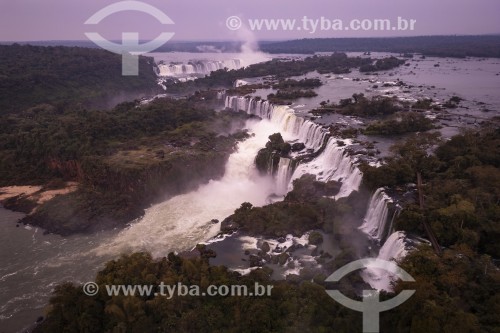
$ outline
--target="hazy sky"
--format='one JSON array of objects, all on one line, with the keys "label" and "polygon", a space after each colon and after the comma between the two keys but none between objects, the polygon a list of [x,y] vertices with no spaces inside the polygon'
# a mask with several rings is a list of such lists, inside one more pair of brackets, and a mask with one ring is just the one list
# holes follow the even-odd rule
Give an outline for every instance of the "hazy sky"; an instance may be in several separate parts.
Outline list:
[{"label": "hazy sky", "polygon": [[305,14],[310,18],[342,19],[346,22],[353,19],[388,19],[395,20],[398,16],[417,21],[414,31],[341,31],[325,31],[312,34],[306,31],[266,31],[254,32],[255,37],[260,40],[323,37],[357,37],[461,34],[483,34],[500,33],[500,0],[306,0],[143,0],[167,14],[176,24],[163,27],[155,18],[143,13],[133,12],[117,13],[103,20],[99,25],[90,26],[82,24],[92,15],[105,6],[117,2],[116,0],[0,0],[0,41],[54,40],[85,40],[84,32],[97,32],[109,39],[121,39],[121,32],[139,32],[141,39],[151,39],[166,31],[175,33],[174,40],[218,40],[241,39],[241,34],[229,30],[226,26],[226,18],[233,15],[241,17],[246,25],[248,19],[265,18],[301,19]]}]

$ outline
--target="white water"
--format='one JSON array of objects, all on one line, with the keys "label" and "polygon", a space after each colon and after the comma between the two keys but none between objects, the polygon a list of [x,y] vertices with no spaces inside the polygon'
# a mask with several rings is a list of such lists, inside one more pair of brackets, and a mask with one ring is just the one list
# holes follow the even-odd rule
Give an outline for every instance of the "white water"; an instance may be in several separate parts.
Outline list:
[{"label": "white water", "polygon": [[287,158],[280,157],[280,158],[277,170],[276,179],[276,195],[284,195],[288,192],[290,180],[292,176],[293,170],[292,166],[291,159]]},{"label": "white water", "polygon": [[211,219],[217,219],[221,220],[230,215],[244,202],[249,202],[256,206],[264,205],[268,196],[274,192],[274,184],[270,178],[260,176],[254,165],[254,159],[259,149],[266,145],[268,136],[280,130],[275,125],[268,121],[264,120],[258,122],[252,121],[248,123],[248,129],[256,135],[238,144],[237,151],[229,157],[223,179],[212,181],[187,194],[179,195],[146,210],[145,216],[127,229],[121,232],[107,244],[102,245],[97,249],[97,253],[118,253],[128,251],[149,251],[155,256],[162,256],[171,251],[181,251],[190,249],[196,244],[204,241],[216,235],[220,228],[220,224],[212,224]]},{"label": "white water", "polygon": [[205,60],[200,60],[190,61],[186,63],[180,63],[160,64],[158,65],[159,71],[159,76],[168,76],[175,77],[184,75],[195,74],[199,74],[204,75],[208,74],[213,71],[226,68],[230,70],[234,69],[238,69],[242,67],[242,61],[239,59],[227,59],[229,60],[211,61]]},{"label": "white water", "polygon": [[397,261],[405,257],[408,252],[405,245],[406,234],[402,231],[398,231],[391,234],[385,242],[379,252],[378,258],[385,260],[395,260]]},{"label": "white water", "polygon": [[[406,256],[408,252],[405,244],[406,234],[403,232],[399,231],[391,234],[385,242],[376,258],[388,261],[394,261],[398,262]],[[361,275],[365,282],[367,282],[373,288],[380,290],[392,291],[392,284],[398,278],[384,269],[367,267]]]},{"label": "white water", "polygon": [[[388,204],[393,200],[385,193],[383,188],[378,188],[371,197],[363,223],[359,228],[363,232],[373,239],[383,244],[379,251],[377,258],[388,261],[400,261],[408,252],[405,243],[406,236],[404,232],[394,232],[384,241],[385,237],[390,233],[392,226],[387,224],[389,223],[388,214],[389,209]],[[378,290],[392,291],[392,284],[397,278],[390,273],[382,269],[376,268],[367,268],[362,274],[363,279],[374,288]],[[396,218],[393,215],[392,219]]]},{"label": "white water", "polygon": [[[268,119],[273,123],[278,125],[283,136],[287,135],[292,138],[304,143],[307,148],[317,150],[321,148],[327,136],[327,131],[317,124],[294,114],[294,110],[287,106],[274,106],[267,101],[257,100],[249,98],[233,96],[227,96],[225,103],[225,107],[235,110],[241,110],[250,114],[254,114],[264,119]],[[337,180],[342,182],[342,186],[337,197],[347,196],[352,192],[359,188],[362,178],[362,174],[345,151],[345,147],[340,147],[335,138],[331,137],[328,140],[325,150],[316,158],[310,162],[299,165],[293,173],[290,182],[298,178],[307,173],[316,175],[317,179],[321,181]],[[288,188],[289,184],[285,187]]]},{"label": "white water", "polygon": [[[319,149],[325,140],[326,132],[322,127],[310,121],[294,115],[293,110],[286,106],[274,106],[266,101],[257,101],[240,97],[226,97],[226,106],[238,110],[243,110],[249,113],[259,115],[263,120],[258,122],[252,121],[248,128],[256,135],[238,144],[238,151],[230,156],[225,174],[221,180],[213,181],[195,191],[174,197],[147,210],[145,215],[141,220],[122,232],[108,244],[102,246],[97,249],[98,253],[117,253],[129,251],[149,251],[155,256],[164,255],[171,251],[180,251],[189,249],[196,244],[214,236],[219,230],[219,225],[211,223],[212,219],[222,219],[233,213],[243,202],[249,202],[257,206],[264,205],[268,196],[276,191],[285,195],[290,182],[292,170],[288,159],[280,159],[277,186],[268,178],[259,176],[254,165],[254,159],[259,149],[264,147],[270,134],[281,132],[285,140],[297,139],[314,149]],[[328,152],[332,150],[342,152],[340,159],[333,159],[325,168],[331,175],[341,179],[349,179],[349,172],[355,171],[354,181],[344,183],[346,190],[342,193],[348,193],[358,188],[362,175],[338,146],[324,152],[322,159],[334,158]]]},{"label": "white water", "polygon": [[342,182],[342,187],[336,197],[346,197],[359,188],[362,180],[362,174],[347,154],[344,148],[339,146],[336,138],[330,137],[327,143],[325,150],[316,158],[311,162],[299,165],[295,171],[292,180],[296,179],[307,173],[316,175],[317,180],[325,182],[333,180]]},{"label": "white water", "polygon": [[383,188],[378,188],[372,196],[370,200],[368,208],[362,225],[358,228],[372,238],[378,241],[383,241],[386,235],[386,233],[391,231],[386,229],[388,220],[388,212],[389,210],[388,203],[392,202],[389,196],[385,193]]}]

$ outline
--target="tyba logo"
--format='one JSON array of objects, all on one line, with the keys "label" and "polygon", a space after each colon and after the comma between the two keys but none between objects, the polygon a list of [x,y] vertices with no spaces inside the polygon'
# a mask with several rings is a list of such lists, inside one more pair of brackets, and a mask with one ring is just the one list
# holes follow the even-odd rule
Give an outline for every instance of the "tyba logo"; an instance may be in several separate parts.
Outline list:
[{"label": "tyba logo", "polygon": [[[415,290],[403,290],[400,294],[393,298],[385,301],[380,302],[378,292],[373,290],[363,290],[363,301],[357,301],[349,298],[337,290],[327,290],[328,295],[336,301],[346,307],[363,313],[363,332],[375,333],[379,332],[379,320],[380,312],[386,311],[394,308],[400,305],[410,298],[414,294]],[[393,262],[380,259],[362,259],[350,263],[342,267],[336,271],[325,280],[327,282],[338,282],[341,278],[350,273],[359,269],[372,268],[382,269],[390,273],[404,281],[415,281],[408,273],[399,267]]]},{"label": "tyba logo", "polygon": [[[139,44],[139,32],[122,32],[122,43],[118,44],[110,41],[104,38],[97,32],[88,32],[84,34],[94,43],[104,49],[122,55],[122,75],[131,76],[137,76],[139,71],[139,55],[152,51],[163,45],[173,37],[174,33],[170,32],[163,32],[155,39],[146,43]],[[110,5],[100,10],[89,18],[85,23],[87,25],[94,25],[98,24],[105,18],[113,14],[125,11],[133,11],[146,13],[157,19],[162,24],[174,24],[174,22],[164,13],[154,6],[138,1],[122,1]]]}]

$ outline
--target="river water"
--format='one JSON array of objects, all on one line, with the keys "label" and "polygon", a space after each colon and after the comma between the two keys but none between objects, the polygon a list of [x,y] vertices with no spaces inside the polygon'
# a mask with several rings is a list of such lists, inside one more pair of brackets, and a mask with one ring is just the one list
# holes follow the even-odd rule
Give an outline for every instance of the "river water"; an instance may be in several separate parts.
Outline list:
[{"label": "river water", "polygon": [[[265,121],[248,123],[248,128],[254,136],[240,143],[237,151],[231,155],[226,166],[226,172],[222,179],[201,186],[195,191],[174,197],[147,210],[145,216],[132,224],[125,230],[113,230],[90,235],[79,235],[68,237],[53,235],[44,235],[42,230],[15,224],[24,215],[0,209],[0,332],[19,332],[32,325],[38,316],[42,315],[54,286],[65,281],[80,283],[93,280],[97,271],[102,268],[105,262],[127,252],[143,250],[150,251],[156,256],[165,256],[168,252],[187,250],[215,235],[219,228],[219,224],[212,224],[211,219],[222,219],[229,215],[243,202],[248,201],[256,205],[264,205],[269,194],[274,193],[274,185],[270,179],[258,175],[253,165],[254,158],[258,150],[264,146],[270,134],[280,131],[276,124]],[[405,81],[419,84],[436,85],[435,91],[422,90],[421,94],[444,100],[446,95],[457,94],[473,102],[486,102],[489,109],[499,110],[498,94],[492,90],[500,88],[500,61],[495,59],[472,59],[459,60],[428,58],[421,61],[413,61],[411,67],[403,67],[390,73],[384,73],[374,78],[381,81],[394,79],[398,76]],[[326,84],[318,89],[319,96],[315,99],[296,101],[297,114],[308,108],[312,102],[316,107],[320,100],[335,100],[348,97],[355,92],[362,92],[371,86],[364,82],[355,82],[347,79],[328,78]],[[185,54],[173,60],[178,61],[200,56],[200,54]],[[463,111],[487,117],[491,114],[472,109]],[[440,62],[440,67],[433,66]]]},{"label": "river water", "polygon": [[21,225],[16,228],[16,222],[24,215],[0,209],[0,303],[0,332],[17,332],[30,326],[42,312],[55,285],[67,281],[79,283],[93,280],[97,271],[102,268],[105,262],[122,254],[134,251],[149,251],[155,256],[164,256],[173,251],[185,251],[216,235],[220,228],[220,224],[211,223],[212,218],[221,220],[231,214],[244,202],[251,202],[254,206],[264,205],[268,196],[274,191],[274,184],[270,178],[260,176],[254,166],[253,162],[258,150],[265,146],[268,136],[279,131],[278,127],[267,120],[261,121],[252,120],[246,124],[253,136],[239,144],[236,152],[231,155],[226,165],[225,175],[219,180],[214,180],[189,193],[173,197],[146,210],[145,216],[121,231],[114,230],[90,235],[77,235],[69,237],[62,237],[55,235],[43,235],[43,231],[37,228]]}]

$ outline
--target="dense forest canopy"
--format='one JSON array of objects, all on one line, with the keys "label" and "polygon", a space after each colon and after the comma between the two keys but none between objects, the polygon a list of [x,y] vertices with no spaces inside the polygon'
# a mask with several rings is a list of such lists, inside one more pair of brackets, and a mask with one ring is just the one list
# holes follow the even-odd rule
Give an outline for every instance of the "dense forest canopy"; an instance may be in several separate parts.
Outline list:
[{"label": "dense forest canopy", "polygon": [[[500,35],[484,35],[474,36],[452,35],[442,36],[391,37],[355,38],[323,38],[277,41],[260,41],[258,46],[262,51],[272,53],[312,54],[316,52],[368,52],[420,53],[431,56],[458,57],[472,56],[477,57],[500,57]],[[236,53],[241,51],[243,42],[235,41],[205,41],[201,42],[175,41],[170,41],[156,50],[155,52],[189,52],[193,53],[214,52],[223,52]],[[59,45],[95,48],[95,44],[88,41],[60,41],[56,42],[42,41],[40,42],[28,42],[33,45],[46,46],[54,46]]]},{"label": "dense forest canopy", "polygon": [[[386,166],[378,169],[365,166],[367,186],[400,185],[413,181],[417,170],[424,175],[427,206],[423,211],[410,203],[397,220],[397,229],[422,236],[421,220],[430,220],[440,242],[445,246],[442,256],[435,255],[430,246],[424,244],[409,254],[400,264],[417,282],[398,282],[395,287],[395,295],[404,289],[416,290],[415,295],[402,305],[381,315],[381,331],[392,333],[497,333],[500,326],[498,286],[500,282],[500,272],[491,259],[499,256],[497,241],[499,233],[498,216],[499,145],[500,133],[497,129],[484,129],[483,133],[466,132],[447,142],[438,142],[436,136],[415,136],[393,147],[394,157]],[[81,287],[69,284],[57,286],[47,318],[35,332],[76,331],[97,332],[118,330],[130,332],[297,332],[361,332],[361,313],[345,308],[328,297],[324,289],[331,289],[324,281],[326,276],[319,274],[302,280],[272,281],[269,268],[257,269],[245,277],[222,266],[211,266],[201,246],[200,257],[187,259],[172,254],[154,261],[149,254],[138,253],[112,261],[95,277],[102,290],[106,284],[157,285],[160,281],[205,287],[211,284],[239,284],[252,285],[256,282],[275,285],[270,297],[188,297],[176,296],[170,299],[159,296],[109,296],[104,291],[93,297],[84,295]],[[297,230],[298,234],[309,228],[329,228],[338,241],[342,252],[334,258],[326,259],[324,265],[333,271],[356,258],[355,244],[338,237],[343,228],[339,228],[344,215],[359,201],[356,192],[346,199],[337,201],[322,196],[314,182],[305,177],[294,182],[294,189],[283,202],[256,208],[245,202],[231,218],[252,233],[278,235],[286,231]],[[346,294],[355,299],[353,284],[361,282],[353,275],[338,286]],[[436,154],[428,154],[427,149],[438,144]],[[395,296],[382,293],[382,299]]]},{"label": "dense forest canopy", "polygon": [[317,52],[384,52],[407,53],[419,53],[430,56],[449,57],[455,57],[462,58],[467,56],[476,57],[500,57],[500,35],[485,35],[483,36],[430,36],[408,37],[368,38],[324,38],[293,40],[280,42],[261,43],[261,48],[264,52],[275,53],[300,53],[309,54]]},{"label": "dense forest canopy", "polygon": [[4,114],[35,106],[41,103],[88,103],[113,97],[121,93],[151,93],[157,90],[154,59],[140,56],[139,71],[139,76],[122,76],[122,65],[121,56],[99,49],[55,46],[45,47],[13,44],[9,46],[0,45],[0,114]]}]

